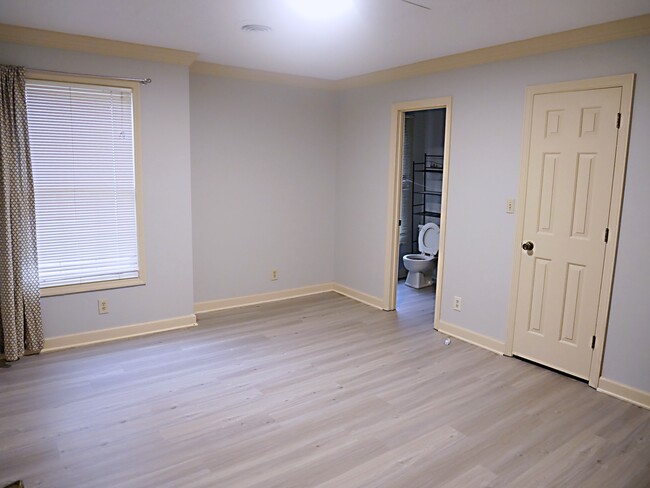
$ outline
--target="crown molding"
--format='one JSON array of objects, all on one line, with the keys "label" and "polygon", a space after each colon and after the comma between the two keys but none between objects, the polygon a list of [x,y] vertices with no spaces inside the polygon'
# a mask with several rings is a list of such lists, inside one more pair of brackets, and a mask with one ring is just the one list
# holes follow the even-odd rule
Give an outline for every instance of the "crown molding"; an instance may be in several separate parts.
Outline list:
[{"label": "crown molding", "polygon": [[404,79],[495,62],[635,37],[650,35],[650,13],[640,16],[599,24],[450,55],[335,81],[196,61],[197,53],[145,45],[4,24],[0,24],[0,41],[137,59],[190,66],[190,73],[328,90],[343,90]]},{"label": "crown molding", "polygon": [[442,57],[353,77],[342,79],[336,82],[336,88],[342,90],[414,77],[484,64],[557,51],[629,38],[650,35],[650,14],[590,26],[488,47]]},{"label": "crown molding", "polygon": [[343,90],[383,83],[478,65],[507,60],[629,38],[650,35],[650,14],[624,19],[493,46],[436,58],[420,62],[335,81],[235,67],[204,62],[196,62],[190,66],[191,73],[221,77],[232,78],[332,90]]},{"label": "crown molding", "polygon": [[212,63],[196,61],[191,65],[190,70],[191,74],[196,74],[263,82],[296,86],[326,90],[335,90],[337,87],[337,81],[323,79],[258,70],[237,67]]},{"label": "crown molding", "polygon": [[52,31],[5,24],[0,24],[0,41],[12,43],[68,50],[96,54],[190,66],[199,55],[192,52],[132,43]]}]

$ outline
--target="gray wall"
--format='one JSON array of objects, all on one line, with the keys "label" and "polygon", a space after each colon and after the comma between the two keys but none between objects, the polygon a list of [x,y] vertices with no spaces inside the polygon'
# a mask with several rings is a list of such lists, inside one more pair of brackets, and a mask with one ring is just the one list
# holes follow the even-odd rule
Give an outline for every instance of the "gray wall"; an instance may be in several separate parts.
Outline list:
[{"label": "gray wall", "polygon": [[[523,118],[525,87],[530,85],[634,72],[637,76],[624,205],[603,374],[607,378],[650,392],[650,253],[643,252],[637,244],[650,242],[648,219],[650,192],[650,38],[644,37],[486,65],[385,84],[349,90],[341,94],[339,120],[339,157],[337,171],[337,236],[335,256],[337,282],[377,297],[382,297],[384,268],[391,104],[395,102],[446,96],[453,96],[449,174],[446,253],[441,302],[443,320],[498,340],[505,341],[516,217],[505,213],[505,199],[517,197]],[[452,296],[463,297],[463,311],[459,313],[452,310]],[[358,259],[358,249],[363,246],[365,259]]]},{"label": "gray wall", "polygon": [[[189,88],[189,75],[187,67],[93,55],[59,50],[0,43],[0,63],[71,72],[153,78],[153,82],[141,89],[141,146],[144,204],[144,231],[147,283],[143,286],[42,298],[42,304],[45,336],[51,337],[191,315],[193,311],[190,179]],[[102,315],[97,314],[97,301],[101,297],[109,300],[110,314]]]},{"label": "gray wall", "polygon": [[[196,303],[332,282],[334,278],[333,270],[336,150],[336,93],[326,91],[256,82],[191,75],[191,92],[192,191],[194,230],[194,282]],[[279,280],[270,281],[271,269],[279,270]]]},{"label": "gray wall", "polygon": [[[453,99],[449,175],[448,228],[442,308],[443,320],[504,342],[506,331],[515,219],[504,212],[505,200],[517,196],[525,86],[636,71],[637,77],[624,204],[603,375],[610,379],[650,392],[650,255],[638,247],[649,241],[650,177],[650,37],[646,37],[476,67],[337,93],[236,80],[191,76],[185,67],[0,43],[0,62],[37,68],[125,76],[150,76],[154,83],[142,89],[142,145],[144,188],[144,226],[148,278],[146,286],[42,299],[46,337],[190,315],[195,303],[333,281],[379,298],[382,294],[385,249],[390,110],[392,102],[452,95]],[[99,297],[110,299],[111,314],[98,316],[96,302]],[[463,312],[451,311],[452,296],[463,296]],[[272,268],[280,269],[280,280],[271,283],[269,273]],[[190,167],[190,105],[192,162]]]}]

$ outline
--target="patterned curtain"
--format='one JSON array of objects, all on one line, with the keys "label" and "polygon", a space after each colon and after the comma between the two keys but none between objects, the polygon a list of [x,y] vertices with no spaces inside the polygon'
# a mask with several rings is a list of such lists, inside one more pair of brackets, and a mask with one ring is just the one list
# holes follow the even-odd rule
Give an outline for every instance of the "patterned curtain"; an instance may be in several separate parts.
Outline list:
[{"label": "patterned curtain", "polygon": [[39,291],[36,240],[34,194],[28,136],[24,71],[22,67],[0,66],[0,333],[0,347],[7,361],[15,361],[27,351],[39,352],[43,347],[43,335]]}]

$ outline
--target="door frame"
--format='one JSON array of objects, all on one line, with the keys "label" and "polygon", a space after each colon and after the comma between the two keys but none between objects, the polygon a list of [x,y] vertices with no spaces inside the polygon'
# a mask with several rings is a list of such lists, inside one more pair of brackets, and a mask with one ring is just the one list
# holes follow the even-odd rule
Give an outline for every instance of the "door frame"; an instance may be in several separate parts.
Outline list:
[{"label": "door frame", "polygon": [[516,304],[521,262],[521,244],[523,237],[525,206],[527,189],[528,165],[532,124],[533,100],[535,95],[572,91],[577,91],[618,87],[622,88],[620,113],[621,119],[616,146],[614,171],[608,221],[609,234],[605,254],[597,313],[596,330],[596,342],[592,356],[589,378],[589,385],[596,388],[600,377],[608,322],[615,262],[619,233],[627,158],[635,74],[628,74],[540,85],[529,86],[526,91],[524,125],[518,200],[517,220],[514,244],[513,267],[509,303],[508,324],[505,354],[509,356],[513,355]]},{"label": "door frame", "polygon": [[404,119],[407,112],[446,108],[443,160],[443,174],[440,219],[440,241],[437,264],[436,287],[436,296],[434,314],[434,325],[437,330],[440,317],[440,295],[442,291],[442,280],[444,264],[446,227],[446,216],[448,185],[449,175],[452,97],[442,97],[393,103],[391,109],[390,150],[388,180],[388,199],[386,241],[386,253],[384,275],[384,284],[383,309],[388,311],[396,309],[397,279],[399,252],[399,222],[401,210],[403,157]]}]

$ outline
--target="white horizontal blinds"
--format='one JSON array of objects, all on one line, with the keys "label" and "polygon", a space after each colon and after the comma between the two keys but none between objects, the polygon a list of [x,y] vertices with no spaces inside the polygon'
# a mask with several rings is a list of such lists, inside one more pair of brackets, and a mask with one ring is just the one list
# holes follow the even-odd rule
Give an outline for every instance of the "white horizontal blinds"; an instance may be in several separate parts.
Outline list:
[{"label": "white horizontal blinds", "polygon": [[133,120],[133,98],[131,90],[127,88],[28,80],[26,87],[30,144],[34,182],[40,287],[87,283],[139,277],[135,191]]}]

